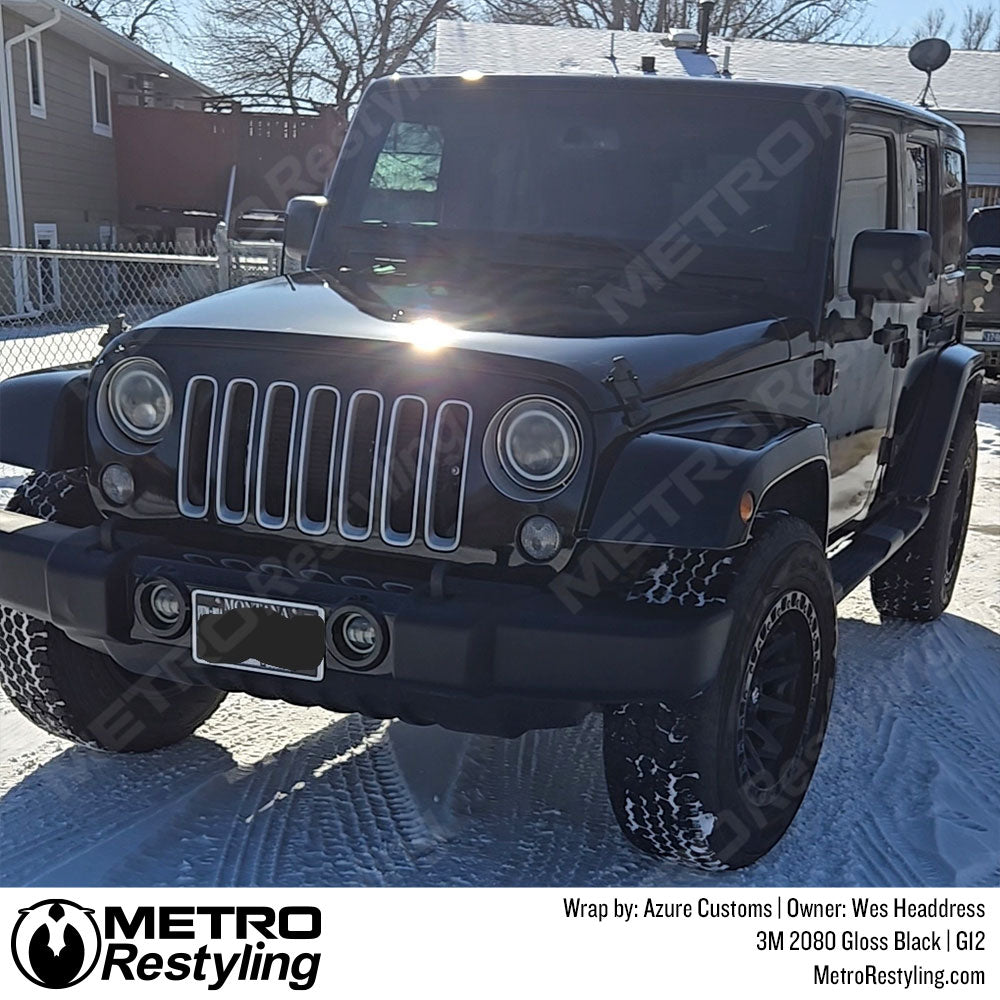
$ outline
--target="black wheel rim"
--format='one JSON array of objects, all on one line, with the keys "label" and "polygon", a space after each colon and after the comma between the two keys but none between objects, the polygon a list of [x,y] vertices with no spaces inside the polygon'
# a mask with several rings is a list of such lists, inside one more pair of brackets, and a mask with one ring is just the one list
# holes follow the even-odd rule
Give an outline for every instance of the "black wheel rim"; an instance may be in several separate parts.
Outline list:
[{"label": "black wheel rim", "polygon": [[771,805],[781,798],[786,779],[801,780],[797,765],[803,755],[817,694],[821,656],[821,640],[817,613],[811,599],[801,591],[790,591],[777,601],[765,617],[755,638],[748,660],[741,697],[739,717],[738,750],[741,785],[750,801],[759,806]]},{"label": "black wheel rim", "polygon": [[971,474],[967,465],[963,471],[950,528],[946,575],[946,585],[950,585],[955,575],[963,548],[971,505]]}]

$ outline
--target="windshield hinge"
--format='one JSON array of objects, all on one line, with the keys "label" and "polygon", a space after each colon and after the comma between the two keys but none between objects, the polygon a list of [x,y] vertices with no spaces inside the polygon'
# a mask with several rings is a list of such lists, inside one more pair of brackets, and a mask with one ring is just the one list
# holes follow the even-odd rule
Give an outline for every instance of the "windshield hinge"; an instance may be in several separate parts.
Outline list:
[{"label": "windshield hinge", "polygon": [[612,368],[603,382],[615,395],[624,409],[624,421],[628,427],[637,427],[648,418],[649,412],[643,401],[643,395],[638,378],[627,359],[623,355],[612,358]]},{"label": "windshield hinge", "polygon": [[98,347],[103,348],[115,338],[128,330],[128,325],[124,314],[117,314],[109,321],[106,332],[102,335],[98,342]]}]

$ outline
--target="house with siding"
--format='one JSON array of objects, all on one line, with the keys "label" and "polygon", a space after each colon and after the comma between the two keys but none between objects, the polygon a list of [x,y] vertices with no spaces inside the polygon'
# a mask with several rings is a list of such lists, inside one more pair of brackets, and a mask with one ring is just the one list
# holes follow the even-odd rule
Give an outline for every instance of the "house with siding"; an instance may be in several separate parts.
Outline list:
[{"label": "house with siding", "polygon": [[2,199],[0,203],[0,244],[15,246],[95,245],[111,243],[131,236],[119,230],[119,196],[116,148],[116,107],[126,105],[155,108],[202,108],[201,99],[213,95],[214,91],[85,14],[57,0],[0,0],[0,48],[4,63],[0,79],[0,131],[2,135]]},{"label": "house with siding", "polygon": [[[676,76],[730,76],[737,79],[809,84],[840,84],[913,104],[920,99],[926,77],[909,63],[906,47],[711,38],[706,55],[678,44],[670,34],[612,31],[597,29],[438,21],[435,54],[437,73],[454,74],[471,70],[486,73],[581,73],[616,74],[641,72],[643,57],[653,57],[656,74]],[[1000,51],[954,50],[947,64],[933,75],[927,103],[936,112],[962,127],[967,139],[969,208],[1000,203]]]}]

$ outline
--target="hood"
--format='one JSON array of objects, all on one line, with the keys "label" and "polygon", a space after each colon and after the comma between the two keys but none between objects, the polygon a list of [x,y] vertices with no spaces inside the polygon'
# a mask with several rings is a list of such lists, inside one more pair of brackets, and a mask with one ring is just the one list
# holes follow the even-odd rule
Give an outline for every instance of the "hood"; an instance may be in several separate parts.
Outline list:
[{"label": "hood", "polygon": [[331,352],[356,353],[362,344],[374,364],[405,349],[440,360],[440,365],[491,372],[523,372],[527,364],[539,377],[555,379],[575,391],[594,410],[615,409],[619,400],[604,383],[617,357],[624,356],[637,377],[643,398],[653,399],[678,390],[785,361],[790,357],[790,338],[802,332],[805,321],[763,316],[748,322],[726,324],[732,306],[718,306],[719,327],[700,333],[682,333],[664,329],[661,334],[589,336],[543,335],[466,329],[426,316],[405,319],[365,308],[319,275],[311,273],[259,282],[201,299],[151,319],[133,330],[156,330],[158,339],[171,330],[217,332],[221,335],[264,334],[329,338]]}]

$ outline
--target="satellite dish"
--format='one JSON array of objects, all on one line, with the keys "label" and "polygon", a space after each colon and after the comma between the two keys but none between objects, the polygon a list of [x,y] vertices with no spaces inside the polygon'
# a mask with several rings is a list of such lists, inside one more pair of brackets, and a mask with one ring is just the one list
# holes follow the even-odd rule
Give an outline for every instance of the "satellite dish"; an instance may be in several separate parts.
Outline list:
[{"label": "satellite dish", "polygon": [[951,51],[951,46],[946,40],[939,38],[929,38],[918,41],[910,48],[908,54],[910,63],[918,70],[930,74],[944,66],[950,57]]},{"label": "satellite dish", "polygon": [[917,102],[920,107],[928,107],[927,98],[929,94],[933,96],[931,88],[931,78],[933,73],[945,65],[950,57],[951,51],[950,45],[946,40],[939,38],[929,38],[918,41],[910,49],[908,55],[910,63],[918,70],[926,73],[927,79],[925,86]]}]

